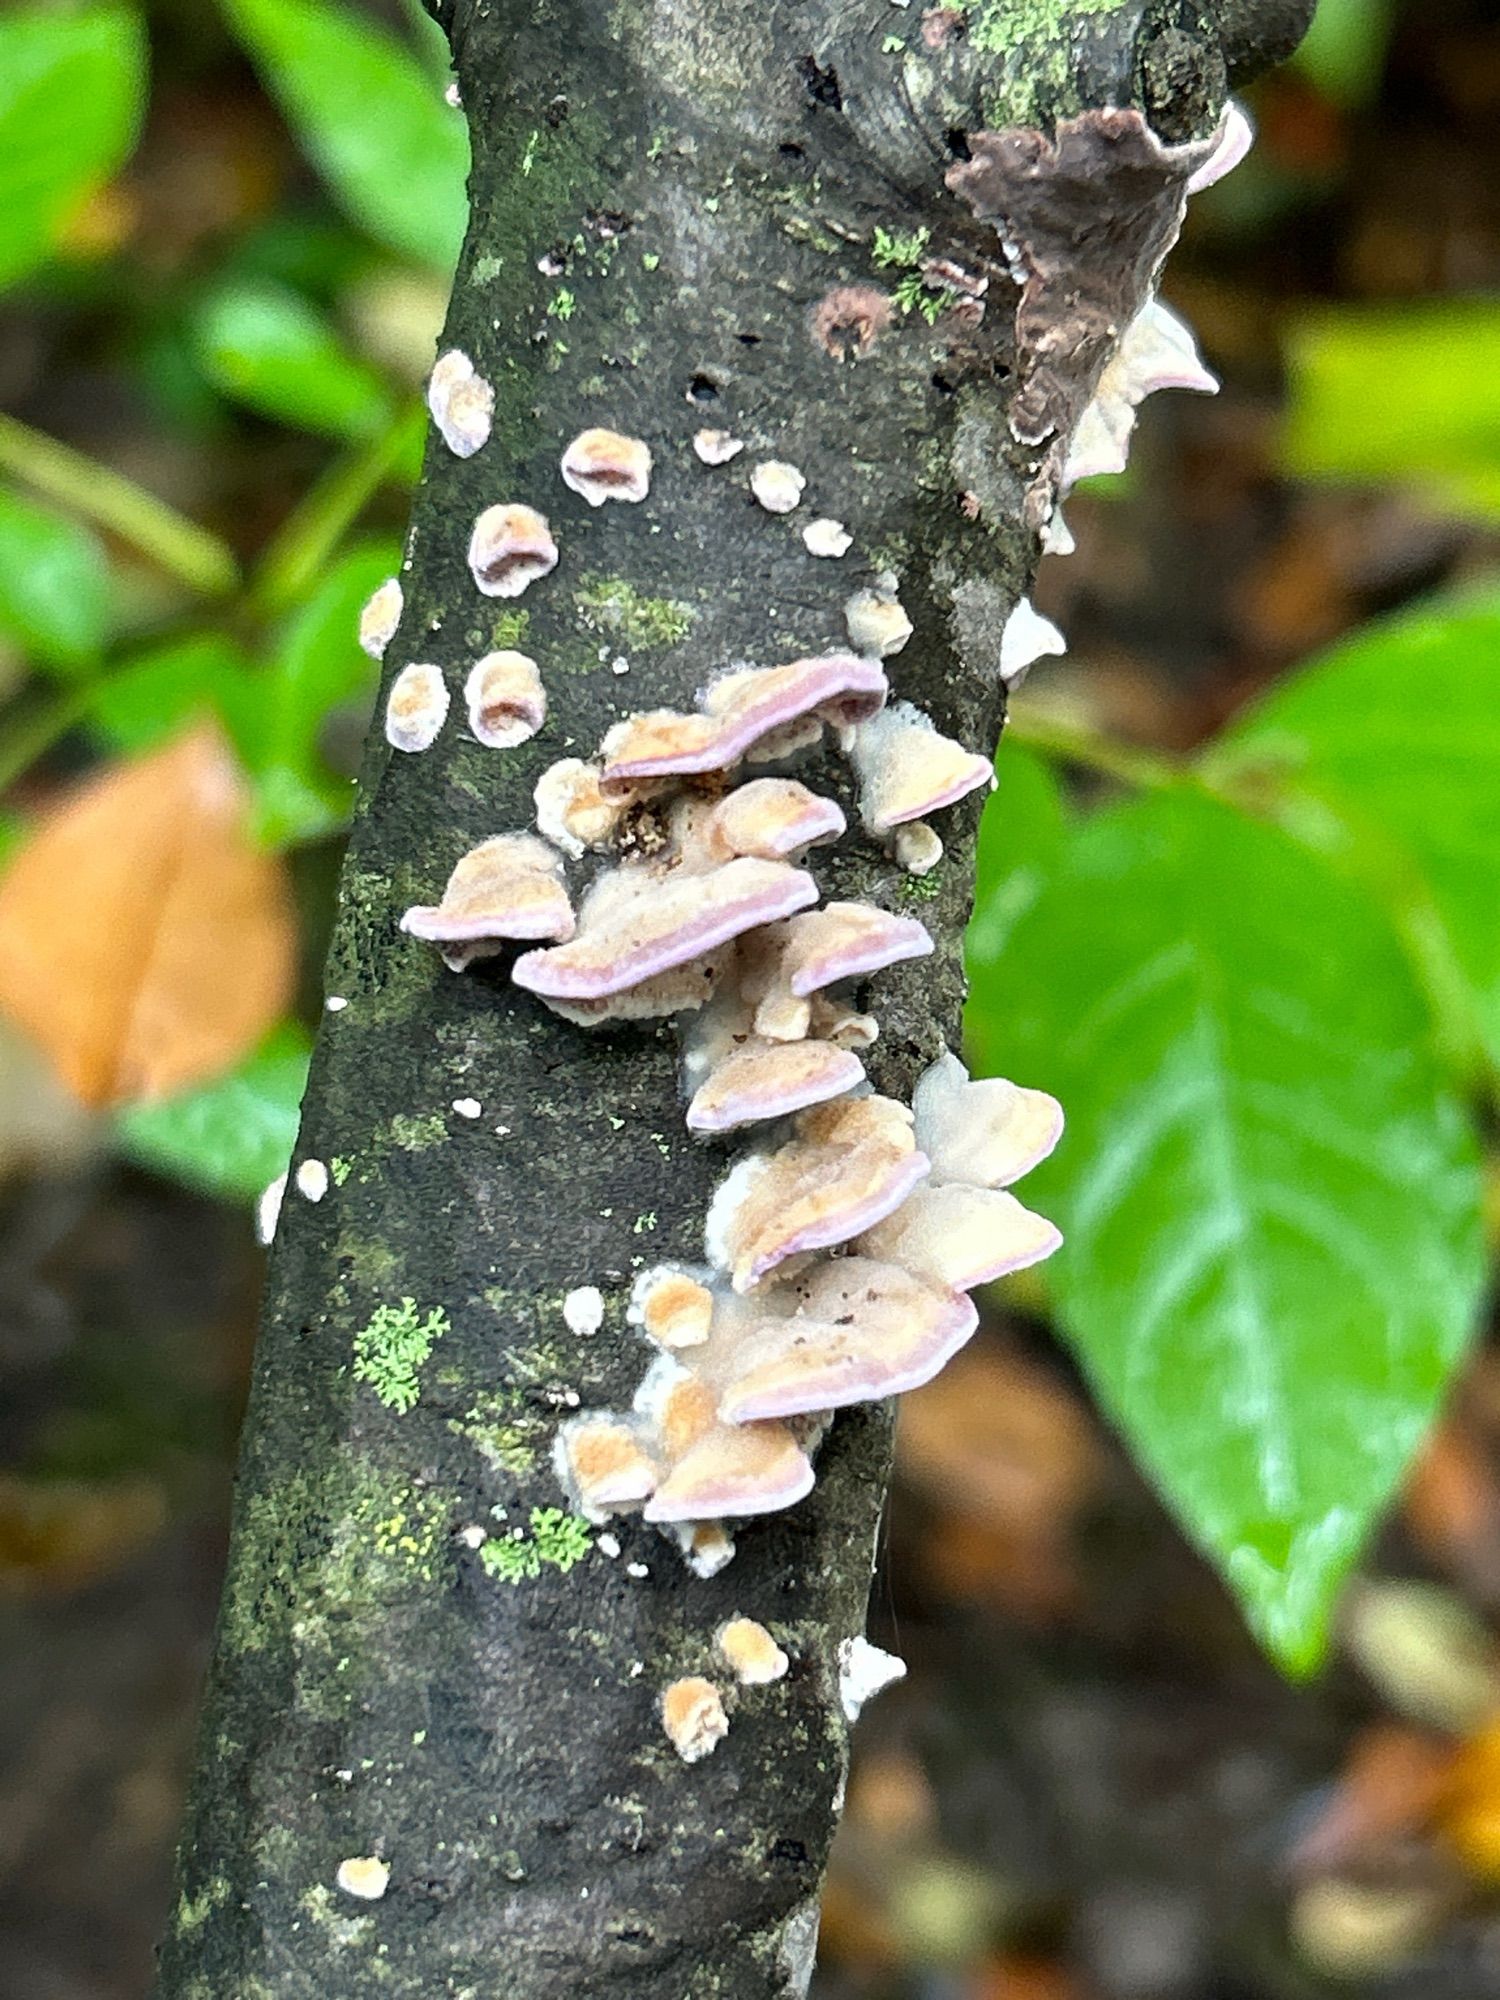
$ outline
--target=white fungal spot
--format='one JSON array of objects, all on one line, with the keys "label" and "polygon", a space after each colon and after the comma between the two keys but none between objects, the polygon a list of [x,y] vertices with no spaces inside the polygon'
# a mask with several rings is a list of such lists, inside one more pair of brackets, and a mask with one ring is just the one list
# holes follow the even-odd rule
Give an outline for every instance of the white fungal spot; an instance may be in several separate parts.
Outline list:
[{"label": "white fungal spot", "polygon": [[902,651],[915,628],[891,585],[881,578],[876,587],[855,592],[847,601],[845,608],[846,625],[852,645],[863,656],[881,659]]},{"label": "white fungal spot", "polygon": [[626,1573],[634,1579],[639,1580],[647,1578],[650,1573],[648,1566],[640,1562],[632,1562],[626,1565]]},{"label": "white fungal spot", "polygon": [[842,1642],[838,1650],[840,1700],[846,1717],[852,1722],[857,1719],[865,1703],[906,1674],[905,1661],[873,1645],[861,1635]]},{"label": "white fungal spot", "polygon": [[335,1878],[337,1886],[345,1893],[360,1899],[370,1901],[380,1900],[386,1893],[391,1872],[388,1865],[376,1856],[346,1858],[338,1866]]},{"label": "white fungal spot", "polygon": [[469,356],[456,348],[443,354],[434,366],[427,388],[427,406],[448,448],[459,458],[467,459],[479,451],[489,439],[495,399],[493,386],[476,370]]},{"label": "white fungal spot", "polygon": [[601,1291],[596,1286],[583,1286],[570,1291],[563,1300],[563,1316],[566,1324],[575,1335],[585,1337],[597,1333],[602,1325],[604,1316],[604,1301]]},{"label": "white fungal spot", "polygon": [[1055,624],[1035,611],[1028,598],[1023,597],[1018,600],[1003,629],[1000,648],[1000,673],[1008,686],[1017,684],[1037,660],[1046,656],[1060,656],[1066,653],[1066,641]]},{"label": "white fungal spot", "polygon": [[481,1525],[472,1523],[466,1525],[458,1531],[457,1540],[466,1548],[472,1551],[477,1551],[487,1539],[486,1531]]},{"label": "white fungal spot", "polygon": [[841,558],[852,545],[853,538],[843,523],[828,517],[822,517],[807,524],[802,531],[802,540],[809,553],[816,558]]},{"label": "white fungal spot", "polygon": [[460,110],[462,103],[459,83],[455,80],[451,80],[446,86],[444,92],[444,101],[451,108]]},{"label": "white fungal spot", "polygon": [[764,509],[778,515],[790,513],[799,505],[806,486],[806,479],[799,469],[787,462],[771,460],[755,465],[750,476],[750,487],[755,498]]},{"label": "white fungal spot", "polygon": [[560,463],[564,483],[595,509],[610,500],[639,503],[648,496],[652,458],[645,442],[604,428],[590,428],[579,434],[568,446]]},{"label": "white fungal spot", "polygon": [[621,1553],[621,1545],[616,1536],[606,1531],[599,1534],[595,1540],[595,1547],[608,1558],[612,1560],[617,1559]]},{"label": "white fungal spot", "polygon": [[372,659],[381,659],[397,628],[402,614],[404,600],[402,588],[397,578],[391,577],[380,584],[361,610],[358,628],[358,639],[361,647]]},{"label": "white fungal spot", "polygon": [[330,995],[325,998],[324,1007],[327,1013],[338,1013],[344,1010],[348,1005],[348,1000],[343,995]]},{"label": "white fungal spot", "polygon": [[300,1194],[311,1203],[320,1203],[327,1193],[330,1183],[329,1167],[320,1159],[308,1158],[299,1165],[296,1174],[296,1186]]},{"label": "white fungal spot", "polygon": [[718,1689],[710,1682],[698,1676],[688,1676],[674,1682],[664,1692],[661,1699],[661,1719],[667,1736],[684,1762],[692,1763],[707,1757],[727,1733],[729,1725]]},{"label": "white fungal spot", "polygon": [[453,1101],[451,1108],[457,1115],[471,1120],[479,1118],[482,1113],[482,1104],[474,1097],[462,1097]]},{"label": "white fungal spot", "polygon": [[706,427],[698,430],[693,437],[693,448],[700,461],[709,466],[718,466],[729,462],[744,449],[744,441],[734,436],[726,430]]},{"label": "white fungal spot", "polygon": [[506,599],[520,597],[532,582],[554,570],[560,557],[546,518],[530,506],[512,503],[494,505],[484,510],[474,524],[467,559],[477,587],[485,595]]},{"label": "white fungal spot", "polygon": [[408,663],[397,675],[388,697],[385,716],[385,736],[393,747],[404,752],[415,753],[427,750],[438,737],[448,712],[450,696],[440,668],[433,663]]},{"label": "white fungal spot", "polygon": [[286,1188],[288,1176],[284,1172],[268,1185],[259,1198],[256,1207],[256,1239],[262,1247],[268,1247],[274,1239]]}]

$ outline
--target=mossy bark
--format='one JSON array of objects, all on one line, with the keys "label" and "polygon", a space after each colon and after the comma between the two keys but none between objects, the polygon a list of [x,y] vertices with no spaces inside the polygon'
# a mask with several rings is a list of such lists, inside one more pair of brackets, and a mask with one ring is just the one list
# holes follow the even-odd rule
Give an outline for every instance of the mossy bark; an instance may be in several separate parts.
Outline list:
[{"label": "mossy bark", "polygon": [[[631,708],[683,705],[726,662],[771,664],[842,643],[845,596],[890,567],[917,629],[891,677],[956,737],[989,748],[1003,723],[998,634],[1038,554],[1021,505],[1034,462],[1006,428],[1014,295],[994,285],[986,313],[897,311],[866,348],[830,292],[910,277],[872,246],[927,229],[926,253],[1003,271],[994,239],[944,188],[944,169],[986,119],[1136,103],[1172,138],[1207,131],[1235,67],[1279,53],[1303,9],[1232,7],[1223,40],[1211,6],[978,0],[944,37],[885,0],[764,8],[733,0],[462,0],[445,11],[473,141],[472,222],[443,344],[465,348],[498,389],[493,440],[465,463],[434,442],[410,537],[404,621],[386,661],[437,660],[455,687],[480,651],[519,642],[541,662],[552,714],[523,749],[483,750],[454,722],[424,755],[370,747],[327,984],[346,1003],[321,1030],[297,1153],[333,1170],[322,1203],[286,1198],[244,1440],[231,1563],[159,1992],[162,2000],[597,1994],[735,2000],[803,1992],[847,1748],[836,1650],[862,1627],[891,1441],[887,1410],[841,1414],[821,1451],[815,1495],[743,1530],[735,1562],[706,1582],[638,1521],[620,1524],[617,1559],[533,1510],[562,1506],[549,1454],[560,1411],[627,1402],[644,1360],[623,1300],[642,1263],[700,1256],[704,1211],[727,1152],[685,1137],[672,1028],[575,1029],[508,984],[500,961],[456,977],[396,926],[476,840],[528,822],[535,778]],[[880,977],[874,1080],[899,1095],[958,1028],[977,804],[945,816],[946,861],[920,886],[855,837],[815,864],[826,892],[919,910],[939,941],[934,959]],[[735,1611],[769,1623],[793,1657],[786,1680],[733,1698],[729,1738],[689,1768],[662,1736],[655,1703],[672,1677],[713,1670],[712,1633]],[[558,572],[510,606],[477,595],[464,556],[473,517],[500,499],[540,505],[564,550]],[[649,502],[591,511],[558,480],[562,445],[593,423],[648,438],[657,461]],[[807,501],[789,522],[755,506],[744,475],[760,457],[789,459],[808,475]],[[431,1320],[415,1407],[397,1409],[395,1342],[413,1320]],[[846,521],[857,539],[842,561],[812,560],[796,530],[816,512]],[[390,1864],[385,1897],[364,1903],[335,1886],[340,1861],[368,1855]],[[741,460],[711,471],[689,449],[698,424],[728,427],[748,442]],[[582,1339],[565,1326],[563,1297],[586,1284],[605,1294],[604,1328]],[[520,1553],[488,1567],[477,1539],[521,1527]],[[828,757],[811,777],[851,805],[846,771]]]}]

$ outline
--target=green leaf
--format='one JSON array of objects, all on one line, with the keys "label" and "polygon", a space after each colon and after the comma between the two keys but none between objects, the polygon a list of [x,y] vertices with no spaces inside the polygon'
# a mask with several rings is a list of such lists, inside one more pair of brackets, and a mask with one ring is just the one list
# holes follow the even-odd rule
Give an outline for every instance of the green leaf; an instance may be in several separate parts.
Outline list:
[{"label": "green leaf", "polygon": [[400,546],[394,539],[382,538],[358,544],[335,563],[307,603],[283,628],[271,660],[262,751],[255,763],[261,790],[258,818],[259,836],[273,846],[317,837],[345,825],[353,806],[353,784],[329,771],[319,742],[330,715],[344,704],[368,702],[378,679],[377,664],[362,652],[357,642],[358,612],[379,583],[399,570]]},{"label": "green leaf", "polygon": [[965,944],[970,968],[996,956],[1014,923],[1039,894],[1048,872],[1063,850],[1067,828],[1067,808],[1063,791],[1050,763],[1022,745],[1003,739],[995,764],[997,782],[981,820],[977,854],[975,904]]},{"label": "green leaf", "polygon": [[242,650],[224,634],[209,632],[183,637],[142,652],[101,681],[90,695],[90,723],[112,748],[131,756],[145,751],[177,734],[186,723],[207,710],[222,722],[247,768],[254,768],[261,730],[258,712],[265,703],[265,693]]},{"label": "green leaf", "polygon": [[466,218],[465,185],[469,156],[464,118],[444,102],[440,86],[413,54],[373,22],[327,0],[224,0],[226,14],[255,60],[299,140],[350,215],[375,238],[401,253],[448,272],[456,261]]},{"label": "green leaf", "polygon": [[379,375],[344,351],[326,317],[294,292],[271,282],[246,281],[224,285],[200,304],[191,327],[195,355],[206,376],[230,398],[263,415],[305,429],[345,439],[366,439],[383,429],[390,417],[390,396]]},{"label": "green leaf", "polygon": [[1371,101],[1379,86],[1396,14],[1394,0],[1320,0],[1291,64],[1312,80],[1322,95],[1340,107],[1357,107]]},{"label": "green leaf", "polygon": [[982,1065],[1056,1092],[1070,1120],[1062,1148],[1025,1186],[1026,1200],[1057,1219],[1068,1240],[1049,1270],[1060,1319],[1101,1400],[1192,1535],[1219,1564],[1268,1650],[1291,1672],[1307,1672],[1323,1654],[1334,1596],[1432,1419],[1473,1330],[1484,1280],[1476,1141],[1437,1067],[1420,996],[1379,908],[1280,832],[1195,795],[1165,793],[1090,820],[979,981],[975,1053]]},{"label": "green leaf", "polygon": [[13,283],[52,255],[61,232],[89,193],[119,166],[133,147],[145,100],[146,50],[141,17],[133,7],[101,5],[73,12],[49,6],[24,6],[0,13],[0,287]]},{"label": "green leaf", "polygon": [[[1500,705],[1500,587],[1466,597],[1431,603],[1370,626],[1284,681],[1216,744],[1210,766],[1219,777],[1263,768],[1291,777],[1297,796],[1323,810],[1375,887],[1392,903],[1438,1006],[1453,982],[1491,1063],[1500,1067]],[[1303,824],[1314,839],[1321,830],[1304,811]]]},{"label": "green leaf", "polygon": [[1291,398],[1283,449],[1286,468],[1295,475],[1402,483],[1442,506],[1500,519],[1500,300],[1404,301],[1396,307],[1330,309],[1304,315],[1293,321],[1286,336]]},{"label": "green leaf", "polygon": [[104,552],[96,538],[76,522],[0,488],[0,632],[19,643],[36,662],[58,669],[76,669],[97,657],[106,636],[110,606],[109,572]]},{"label": "green leaf", "polygon": [[119,1115],[115,1126],[121,1150],[140,1164],[203,1191],[230,1198],[254,1199],[287,1168],[296,1137],[309,1060],[310,1038],[302,1027],[286,1022],[274,1030],[256,1053],[220,1081],[165,1102],[131,1107]]}]

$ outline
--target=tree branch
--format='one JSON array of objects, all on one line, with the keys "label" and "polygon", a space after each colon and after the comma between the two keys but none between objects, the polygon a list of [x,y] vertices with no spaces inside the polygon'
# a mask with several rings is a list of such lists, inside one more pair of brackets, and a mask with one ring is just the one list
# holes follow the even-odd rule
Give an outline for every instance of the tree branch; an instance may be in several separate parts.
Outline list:
[{"label": "tree branch", "polygon": [[[476,841],[530,823],[536,778],[634,708],[681,707],[726,663],[772,664],[846,645],[845,596],[893,569],[916,634],[891,666],[893,685],[963,743],[989,748],[1004,719],[999,636],[1032,571],[1057,464],[1011,431],[1012,399],[1036,358],[1015,352],[1014,291],[981,188],[961,193],[976,133],[1107,104],[1146,107],[1166,140],[1208,134],[1233,71],[1298,9],[1234,5],[1232,50],[1214,32],[1215,9],[976,2],[965,15],[897,13],[883,0],[767,8],[732,0],[460,4],[445,10],[474,146],[471,227],[445,333],[497,387],[492,441],[467,461],[432,442],[406,563],[404,619],[385,666],[434,659],[455,687],[480,653],[518,638],[541,665],[552,711],[542,735],[509,752],[479,747],[453,717],[433,749],[407,757],[371,741],[327,985],[341,1002],[320,1033],[297,1155],[331,1170],[321,1202],[289,1193],[276,1244],[243,1450],[231,1561],[181,1859],[181,1896],[161,1958],[160,2000],[577,1993],[729,2000],[804,1992],[847,1748],[838,1647],[861,1631],[890,1450],[887,1406],[841,1412],[819,1452],[813,1496],[743,1529],[735,1561],[706,1581],[638,1517],[614,1521],[618,1557],[555,1530],[554,1434],[573,1407],[628,1407],[644,1353],[624,1306],[642,1264],[701,1258],[705,1210],[731,1149],[687,1138],[670,1024],[578,1029],[543,1009],[492,959],[456,977],[397,923]],[[919,884],[864,837],[814,858],[822,893],[921,912],[937,953],[880,975],[872,1082],[898,1098],[958,1031],[977,800],[944,816],[945,862]],[[665,1739],[656,1706],[668,1681],[713,1670],[713,1632],[738,1611],[770,1625],[793,1661],[785,1680],[741,1693],[716,1753],[689,1767]],[[474,517],[497,500],[541,506],[564,552],[557,571],[513,606],[477,596],[464,556]],[[648,504],[588,509],[557,477],[562,446],[591,424],[650,440],[656,465]],[[388,1408],[366,1362],[394,1326],[435,1319],[414,1408]],[[754,505],[744,472],[769,457],[803,470],[809,502],[788,521]],[[1103,171],[1069,198],[1119,266],[1121,190]],[[796,530],[816,512],[849,524],[856,547],[841,560],[811,559]],[[689,447],[698,425],[728,427],[749,445],[739,462],[709,470]],[[384,1897],[364,1903],[337,1886],[340,1863],[365,1856],[390,1866]],[[818,751],[797,772],[858,816],[843,759]],[[601,1330],[570,1332],[563,1300],[584,1285],[605,1295]],[[483,1549],[518,1525],[535,1555],[487,1565]],[[854,285],[907,299],[874,313]]]}]

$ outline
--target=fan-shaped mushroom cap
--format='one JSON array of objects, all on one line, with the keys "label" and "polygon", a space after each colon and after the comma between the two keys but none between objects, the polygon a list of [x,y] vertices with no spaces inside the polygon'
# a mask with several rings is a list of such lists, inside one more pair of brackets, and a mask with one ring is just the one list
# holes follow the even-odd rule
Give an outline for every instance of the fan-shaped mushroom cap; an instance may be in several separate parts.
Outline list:
[{"label": "fan-shaped mushroom cap", "polygon": [[710,952],[648,978],[629,988],[597,998],[571,998],[549,995],[541,996],[546,1006],[562,1018],[582,1027],[595,1027],[622,1021],[662,1018],[703,1008],[712,998],[721,975],[721,956]]},{"label": "fan-shaped mushroom cap", "polygon": [[937,1288],[965,1291],[1041,1261],[1057,1250],[1063,1238],[1053,1223],[1027,1209],[1010,1193],[955,1182],[918,1187],[898,1210],[858,1240],[859,1254],[897,1265]]},{"label": "fan-shaped mushroom cap", "polygon": [[361,610],[358,627],[358,639],[361,649],[376,660],[381,659],[400,622],[404,601],[403,589],[398,579],[393,576],[381,582]]},{"label": "fan-shaped mushroom cap", "polygon": [[641,1504],[653,1491],[662,1470],[641,1444],[637,1425],[604,1412],[575,1419],[561,1426],[555,1452],[558,1474],[574,1505],[592,1520],[601,1520],[623,1508]]},{"label": "fan-shaped mushroom cap", "polygon": [[864,977],[902,961],[930,955],[934,948],[931,936],[919,921],[861,903],[836,901],[792,919],[752,945],[746,992],[758,999],[778,985],[800,1001],[838,982]]},{"label": "fan-shaped mushroom cap", "polygon": [[448,714],[450,697],[441,669],[433,663],[415,662],[403,666],[391,684],[385,711],[385,736],[393,748],[410,753],[425,751],[436,739]]},{"label": "fan-shaped mushroom cap", "polygon": [[710,1258],[730,1273],[735,1292],[746,1293],[771,1270],[793,1256],[847,1242],[892,1212],[928,1173],[928,1160],[914,1145],[910,1111],[892,1100],[872,1096],[817,1106],[798,1117],[795,1138],[775,1152],[741,1161],[721,1185],[708,1212],[707,1237]]},{"label": "fan-shaped mushroom cap", "polygon": [[1093,396],[1080,417],[1069,442],[1063,477],[1065,488],[1088,476],[1121,472],[1126,468],[1138,405],[1150,394],[1169,387],[1215,394],[1219,382],[1201,363],[1190,328],[1157,299],[1152,298],[1129,324],[1105,367]]},{"label": "fan-shaped mushroom cap", "polygon": [[1186,192],[1190,195],[1201,192],[1222,178],[1241,162],[1251,148],[1255,136],[1254,125],[1244,108],[1237,100],[1230,99],[1226,104],[1211,153],[1191,175],[1186,184]]},{"label": "fan-shaped mushroom cap", "polygon": [[800,1302],[794,1315],[765,1322],[744,1343],[735,1375],[720,1391],[720,1415],[730,1422],[743,1423],[835,1408],[908,1390],[928,1381],[972,1335],[979,1315],[966,1296],[934,1289],[897,1266],[858,1255],[823,1260],[793,1286]]},{"label": "fan-shaped mushroom cap", "polygon": [[1063,1112],[1056,1100],[1043,1092],[998,1079],[971,1080],[961,1060],[946,1052],[918,1080],[913,1101],[917,1140],[931,1160],[933,1185],[960,1181],[980,1188],[1008,1187],[1053,1151],[1063,1131]]},{"label": "fan-shaped mushroom cap", "polygon": [[761,738],[815,711],[848,722],[876,713],[885,701],[888,686],[880,664],[848,653],[833,653],[768,669],[749,669],[724,675],[705,691],[700,712],[691,716],[663,710],[630,717],[609,731],[603,744],[605,786],[648,777],[688,775],[731,768]]},{"label": "fan-shaped mushroom cap", "polygon": [[700,873],[671,873],[640,865],[612,869],[592,887],[580,908],[578,935],[567,945],[522,955],[512,973],[517,983],[545,998],[597,999],[613,995],[707,953],[745,931],[783,917],[816,901],[817,887],[810,876],[783,863],[739,857],[719,868]]},{"label": "fan-shaped mushroom cap", "polygon": [[487,596],[509,599],[521,596],[531,583],[555,568],[560,556],[545,516],[523,504],[498,504],[485,509],[475,522],[468,550],[469,567],[479,590]]},{"label": "fan-shaped mushroom cap", "polygon": [[908,615],[893,590],[863,589],[852,594],[845,605],[846,628],[851,642],[861,654],[880,659],[893,655],[903,649],[914,629]]},{"label": "fan-shaped mushroom cap", "polygon": [[526,741],[540,729],[546,717],[546,695],[535,660],[518,651],[502,650],[487,654],[477,662],[466,679],[465,696],[470,727],[477,740],[488,747],[509,748]]},{"label": "fan-shaped mushroom cap", "polygon": [[902,702],[858,725],[848,754],[860,782],[860,812],[867,829],[878,836],[951,804],[977,788],[994,783],[991,761],[939,732],[928,717],[910,703]]},{"label": "fan-shaped mushroom cap", "polygon": [[814,1469],[791,1431],[779,1423],[717,1424],[699,1436],[660,1483],[645,1506],[645,1519],[660,1523],[703,1520],[761,1514],[789,1507],[807,1495],[814,1483]]},{"label": "fan-shaped mushroom cap", "polygon": [[755,498],[763,508],[772,513],[783,514],[793,511],[799,504],[807,483],[805,475],[796,467],[785,461],[771,460],[755,465],[750,475],[750,486]]},{"label": "fan-shaped mushroom cap", "polygon": [[588,428],[572,440],[561,460],[563,482],[595,508],[610,500],[641,502],[648,494],[652,462],[650,450],[644,441],[603,428]]},{"label": "fan-shaped mushroom cap", "polygon": [[752,780],[737,787],[715,805],[710,818],[712,836],[726,854],[778,859],[800,856],[810,845],[838,838],[846,830],[845,816],[835,801],[822,797],[794,779],[768,777]]},{"label": "fan-shaped mushroom cap", "polygon": [[542,840],[527,834],[499,834],[462,855],[450,875],[440,905],[410,907],[401,920],[401,928],[412,935],[444,946],[473,946],[510,939],[570,938],[574,930],[574,915],[562,877],[560,857]]},{"label": "fan-shaped mushroom cap", "polygon": [[710,1289],[691,1274],[671,1266],[660,1266],[641,1271],[633,1286],[629,1315],[656,1345],[670,1350],[697,1346],[709,1339],[715,1299]]},{"label": "fan-shaped mushroom cap", "polygon": [[601,786],[599,765],[568,757],[550,766],[539,779],[534,791],[537,830],[563,852],[577,859],[587,848],[607,846],[632,800],[627,791],[605,792]]},{"label": "fan-shaped mushroom cap", "polygon": [[448,448],[459,458],[472,457],[487,441],[490,435],[495,397],[492,385],[477,372],[470,357],[458,349],[445,352],[434,365],[427,387],[427,406]]},{"label": "fan-shaped mushroom cap", "polygon": [[702,463],[711,466],[720,466],[730,461],[744,449],[744,442],[724,429],[705,427],[695,432],[692,440],[694,452]]},{"label": "fan-shaped mushroom cap", "polygon": [[1063,656],[1067,650],[1064,636],[1054,623],[1036,612],[1029,599],[1022,597],[1016,603],[1002,631],[1000,647],[1000,674],[1008,686],[1016,686],[1036,660],[1046,656]]},{"label": "fan-shaped mushroom cap", "polygon": [[804,1040],[779,1043],[751,1035],[716,1064],[689,1104],[686,1121],[692,1131],[723,1132],[751,1123],[787,1116],[852,1090],[864,1080],[864,1067],[857,1056],[826,1041]]}]

